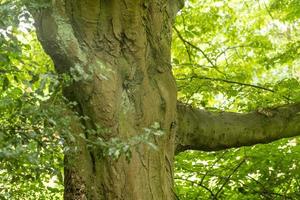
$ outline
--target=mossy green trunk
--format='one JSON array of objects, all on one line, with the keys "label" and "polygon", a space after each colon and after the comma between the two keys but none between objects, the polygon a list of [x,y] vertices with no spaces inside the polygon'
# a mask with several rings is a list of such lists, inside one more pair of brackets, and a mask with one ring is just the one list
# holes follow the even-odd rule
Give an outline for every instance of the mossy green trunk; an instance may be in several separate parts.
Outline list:
[{"label": "mossy green trunk", "polygon": [[[175,1],[169,0],[156,1],[152,0],[99,0],[66,0],[64,1],[53,1],[50,6],[34,14],[39,39],[47,53],[52,57],[56,68],[59,73],[72,73],[75,78],[74,83],[64,89],[64,94],[69,100],[78,102],[77,111],[81,116],[87,116],[90,120],[82,120],[77,128],[72,128],[79,145],[78,151],[66,155],[65,180],[65,199],[99,199],[166,200],[174,198],[173,188],[173,166],[176,114],[176,85],[171,71],[170,60],[171,28],[176,9]],[[86,141],[77,136],[83,131],[88,139],[96,139],[91,137],[86,130],[95,129],[97,125],[105,127],[108,131],[100,137],[106,140],[114,137],[123,138],[129,138],[143,133],[144,128],[150,127],[154,122],[158,122],[165,134],[153,139],[159,150],[153,149],[144,144],[140,144],[137,148],[132,149],[132,157],[129,164],[122,155],[117,161],[104,156],[99,148],[88,149]]]}]

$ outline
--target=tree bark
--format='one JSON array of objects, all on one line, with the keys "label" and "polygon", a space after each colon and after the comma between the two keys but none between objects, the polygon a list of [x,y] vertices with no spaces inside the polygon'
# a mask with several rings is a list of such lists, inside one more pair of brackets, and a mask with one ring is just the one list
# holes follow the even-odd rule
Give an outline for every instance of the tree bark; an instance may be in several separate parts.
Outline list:
[{"label": "tree bark", "polygon": [[240,113],[220,112],[209,112],[204,110],[196,109],[186,105],[179,103],[177,107],[178,119],[177,141],[176,150],[177,153],[188,149],[208,151],[215,151],[235,147],[248,146],[260,143],[268,143],[280,139],[300,135],[300,103],[288,105],[270,109],[262,109],[249,113],[244,114]]},{"label": "tree bark", "polygon": [[[170,58],[171,33],[172,23],[179,5],[176,0],[102,0],[98,1],[90,0],[53,0],[50,5],[37,11],[32,11],[35,20],[38,37],[43,47],[53,60],[57,72],[71,74],[74,79],[73,83],[63,89],[64,96],[71,101],[77,102],[76,111],[87,120],[73,121],[72,130],[77,143],[66,142],[70,145],[79,146],[79,150],[65,155],[65,190],[64,199],[106,199],[146,199],[165,200],[174,198],[173,188],[173,163],[175,138],[176,104],[176,85],[171,71]],[[132,156],[129,163],[122,157],[116,161],[103,155],[101,148],[89,148],[86,139],[97,140],[88,130],[95,129],[99,126],[104,127],[107,131],[98,136],[105,140],[116,137],[124,140],[143,133],[144,129],[149,127],[155,122],[159,123],[164,135],[151,141],[156,144],[159,150],[155,150],[142,143],[132,151]],[[81,133],[85,134],[85,140],[80,137]]]}]

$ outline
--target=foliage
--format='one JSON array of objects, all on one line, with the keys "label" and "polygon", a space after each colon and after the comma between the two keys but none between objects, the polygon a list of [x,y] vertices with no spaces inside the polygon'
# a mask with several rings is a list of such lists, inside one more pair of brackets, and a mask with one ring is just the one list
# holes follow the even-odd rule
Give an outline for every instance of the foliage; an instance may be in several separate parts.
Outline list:
[{"label": "foliage", "polygon": [[188,1],[186,7],[178,15],[174,33],[173,52],[173,64],[179,90],[178,94],[181,101],[205,108],[217,108],[241,112],[269,106],[300,101],[299,93],[300,89],[299,79],[300,75],[299,56],[300,41],[299,34],[299,18],[292,21],[283,21],[275,12],[270,14],[269,5],[263,1],[219,1],[211,0],[209,1]]},{"label": "foliage", "polygon": [[[241,1],[233,0],[218,1],[214,0],[203,1],[189,0],[183,10],[178,14],[173,34],[172,59],[173,69],[177,80],[179,100],[207,110],[244,112],[265,107],[300,101],[300,30],[299,21],[300,5],[298,0]],[[61,199],[63,188],[63,153],[70,150],[64,144],[64,138],[73,136],[68,129],[71,119],[63,114],[68,112],[66,107],[62,106],[65,102],[61,94],[61,87],[72,79],[77,80],[90,78],[90,74],[82,73],[80,66],[73,69],[71,77],[54,73],[54,65],[38,43],[32,24],[32,19],[24,6],[26,2],[29,9],[47,6],[47,1],[0,0],[0,154],[0,199]],[[182,153],[176,157],[175,174],[176,191],[179,199],[300,199],[299,138],[281,140],[270,144],[209,153],[192,151]],[[122,153],[130,160],[130,148],[146,142],[152,148],[156,148],[151,142],[152,138],[163,134],[158,123],[149,128],[145,128],[141,136],[130,138],[125,141],[119,138],[114,138],[108,141],[100,140],[88,141],[101,147],[105,156],[111,156],[117,160]],[[100,127],[94,130],[86,130],[91,135],[97,135],[106,130]],[[69,102],[69,106],[76,106],[74,102]]]},{"label": "foliage", "polygon": [[[186,7],[180,12],[175,25],[173,48],[173,67],[179,89],[178,94],[180,100],[198,107],[218,111],[246,112],[268,106],[272,106],[300,101],[300,66],[299,54],[300,50],[299,19],[299,1],[247,1],[228,0],[224,1],[211,0],[207,1],[190,1],[186,2]],[[182,153],[176,157],[175,174],[176,191],[179,199],[296,199],[300,198],[299,184],[300,180],[299,161],[299,138],[285,139],[266,145],[260,145],[210,153],[191,151]]]},{"label": "foliage", "polygon": [[79,136],[87,142],[89,148],[93,149],[100,148],[102,153],[102,156],[111,158],[115,160],[119,159],[123,154],[129,163],[131,158],[133,148],[139,148],[141,144],[145,144],[149,147],[155,150],[158,150],[156,145],[152,142],[155,138],[163,135],[164,133],[159,123],[156,122],[148,128],[143,128],[143,132],[138,135],[133,136],[125,139],[123,138],[113,137],[107,140],[103,139],[103,135],[110,132],[110,130],[106,128],[102,127],[98,125],[96,129],[90,129],[86,131],[89,137],[88,139],[83,132],[81,135]]},{"label": "foliage", "polygon": [[58,103],[60,99],[59,81],[53,69],[53,65],[51,61],[42,49],[36,38],[32,25],[32,20],[29,14],[19,1],[0,1],[0,71],[0,141],[0,199],[57,199],[61,198],[62,184],[62,145],[63,141],[60,135],[61,133],[60,127],[67,126],[67,120],[57,121],[54,119],[58,118],[62,119],[61,112],[61,108]]},{"label": "foliage", "polygon": [[205,153],[192,151],[180,154],[176,158],[176,169],[175,180],[177,184],[176,188],[179,199],[190,199],[188,200],[199,199],[299,199],[300,194],[299,187],[300,174],[299,161],[299,145],[297,145],[297,139],[282,140],[266,145],[257,145],[253,147],[246,147],[218,152],[213,152]]}]

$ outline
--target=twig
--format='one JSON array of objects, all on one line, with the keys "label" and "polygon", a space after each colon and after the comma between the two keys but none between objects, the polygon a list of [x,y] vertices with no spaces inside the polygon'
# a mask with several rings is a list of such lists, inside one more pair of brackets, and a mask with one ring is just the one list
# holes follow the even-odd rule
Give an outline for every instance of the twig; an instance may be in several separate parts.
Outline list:
[{"label": "twig", "polygon": [[227,152],[228,151],[224,151],[220,157],[219,156],[217,160],[215,160],[215,161],[210,167],[210,169],[206,171],[206,172],[203,176],[201,180],[200,184],[203,184],[203,182],[205,178],[211,170],[217,163],[218,162],[224,157]]},{"label": "twig", "polygon": [[183,38],[183,37],[179,31],[175,26],[174,29],[180,39],[183,43],[187,44],[193,48],[201,52],[201,53],[214,68],[218,68],[217,67],[203,50],[190,42]]},{"label": "twig", "polygon": [[251,87],[264,90],[275,93],[276,92],[272,89],[256,85],[245,83],[235,81],[224,79],[218,78],[214,78],[202,76],[198,76],[190,78],[192,79],[196,78],[198,79],[209,80],[223,82],[234,84],[236,84],[244,86]]},{"label": "twig", "polygon": [[[190,50],[185,42],[182,43],[184,44],[187,54],[188,54],[189,62],[192,63],[192,59]],[[183,23],[184,29],[186,32],[186,27],[185,20],[183,15],[181,15]]]},{"label": "twig", "polygon": [[222,191],[223,187],[227,184],[231,177],[241,166],[246,160],[247,159],[243,159],[234,169],[230,175],[228,176],[223,184],[220,188],[215,195],[217,197],[220,192]]},{"label": "twig", "polygon": [[209,192],[214,200],[217,200],[217,196],[211,191],[213,190],[211,190],[207,187],[206,186],[199,183],[198,182],[187,179],[181,178],[174,178],[177,179],[190,182],[191,183],[203,188]]}]

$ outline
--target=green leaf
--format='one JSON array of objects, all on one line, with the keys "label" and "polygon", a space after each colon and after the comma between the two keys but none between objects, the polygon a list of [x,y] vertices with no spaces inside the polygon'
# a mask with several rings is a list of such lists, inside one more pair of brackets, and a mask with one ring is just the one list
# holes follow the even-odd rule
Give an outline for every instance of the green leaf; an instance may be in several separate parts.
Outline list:
[{"label": "green leaf", "polygon": [[3,79],[2,88],[3,91],[7,90],[9,86],[10,82],[8,78],[7,77],[6,75]]}]

